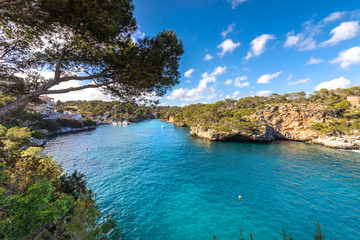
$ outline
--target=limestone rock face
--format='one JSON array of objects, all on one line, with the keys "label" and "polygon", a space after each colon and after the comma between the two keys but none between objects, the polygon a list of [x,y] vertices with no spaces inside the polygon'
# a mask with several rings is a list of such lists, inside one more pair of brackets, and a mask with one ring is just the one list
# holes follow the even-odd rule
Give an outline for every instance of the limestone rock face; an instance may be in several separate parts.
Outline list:
[{"label": "limestone rock face", "polygon": [[190,135],[195,136],[202,138],[208,139],[214,141],[231,141],[252,142],[270,142],[274,140],[274,134],[272,131],[272,129],[264,125],[265,130],[263,134],[250,134],[243,131],[230,133],[223,132],[219,132],[213,129],[206,129],[199,127],[191,127],[191,130]]},{"label": "limestone rock face", "polygon": [[304,106],[300,107],[292,105],[286,105],[279,107],[269,107],[256,111],[252,118],[259,121],[263,122],[267,125],[271,126],[278,134],[278,138],[282,138],[291,140],[304,141],[308,141],[318,137],[316,132],[309,130],[308,128],[315,123],[323,123],[325,120],[324,115],[320,109],[308,109]]}]

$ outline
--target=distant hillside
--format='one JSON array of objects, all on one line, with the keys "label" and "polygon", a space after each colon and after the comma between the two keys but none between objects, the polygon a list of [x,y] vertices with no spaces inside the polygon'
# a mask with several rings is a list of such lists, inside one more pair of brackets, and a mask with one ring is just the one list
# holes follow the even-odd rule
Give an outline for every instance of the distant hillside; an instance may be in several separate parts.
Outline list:
[{"label": "distant hillside", "polygon": [[99,101],[75,101],[59,102],[55,103],[57,108],[62,108],[64,109],[75,106],[82,115],[87,116],[94,118],[98,116],[103,116],[107,113],[109,113],[108,119],[113,119],[115,112],[115,107],[117,110],[117,117],[127,118],[137,120],[142,120],[152,118],[154,118],[152,112],[160,112],[163,107],[155,107],[140,105],[133,103],[124,103],[116,101],[109,102]]}]

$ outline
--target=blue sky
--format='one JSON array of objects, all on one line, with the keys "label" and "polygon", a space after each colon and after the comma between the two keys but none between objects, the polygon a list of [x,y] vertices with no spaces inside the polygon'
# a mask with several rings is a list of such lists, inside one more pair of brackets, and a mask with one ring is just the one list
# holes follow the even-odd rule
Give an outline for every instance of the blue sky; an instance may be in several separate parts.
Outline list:
[{"label": "blue sky", "polygon": [[198,102],[211,103],[230,97],[235,99],[252,95],[266,95],[273,92],[280,93],[303,91],[311,93],[316,89],[323,87],[330,88],[355,86],[360,84],[360,4],[358,0],[346,0],[340,1],[326,0],[272,0],[150,0],[134,0],[136,17],[139,28],[138,37],[142,35],[153,36],[164,29],[171,29],[177,32],[178,36],[183,42],[185,52],[180,63],[181,82],[159,101],[164,105],[185,105]]}]

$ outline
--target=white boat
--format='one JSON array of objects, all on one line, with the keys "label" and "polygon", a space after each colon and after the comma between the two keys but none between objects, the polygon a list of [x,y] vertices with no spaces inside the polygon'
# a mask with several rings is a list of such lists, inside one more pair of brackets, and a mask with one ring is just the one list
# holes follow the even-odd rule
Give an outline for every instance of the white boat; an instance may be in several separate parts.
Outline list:
[{"label": "white boat", "polygon": [[123,126],[127,125],[131,125],[131,123],[129,121],[125,120],[126,121],[123,121],[122,120],[121,125],[125,125]]}]

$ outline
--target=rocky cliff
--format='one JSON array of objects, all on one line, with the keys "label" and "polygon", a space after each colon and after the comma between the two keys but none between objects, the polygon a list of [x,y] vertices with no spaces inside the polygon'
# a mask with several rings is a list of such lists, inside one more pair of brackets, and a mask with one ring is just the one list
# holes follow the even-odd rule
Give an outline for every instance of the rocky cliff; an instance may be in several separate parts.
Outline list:
[{"label": "rocky cliff", "polygon": [[[220,131],[210,127],[191,126],[191,135],[215,141],[231,141],[254,142],[270,142],[276,140],[285,140],[300,141],[321,144],[330,147],[348,149],[360,149],[360,136],[359,134],[331,136],[311,129],[314,124],[326,122],[329,118],[334,117],[338,114],[337,110],[332,110],[324,111],[321,106],[293,105],[271,106],[258,110],[253,114],[246,118],[257,124],[259,130],[252,134],[246,131],[240,131],[236,129],[229,131]],[[170,117],[168,121],[178,126],[187,126],[186,121],[178,122],[174,121],[174,117]]]}]

